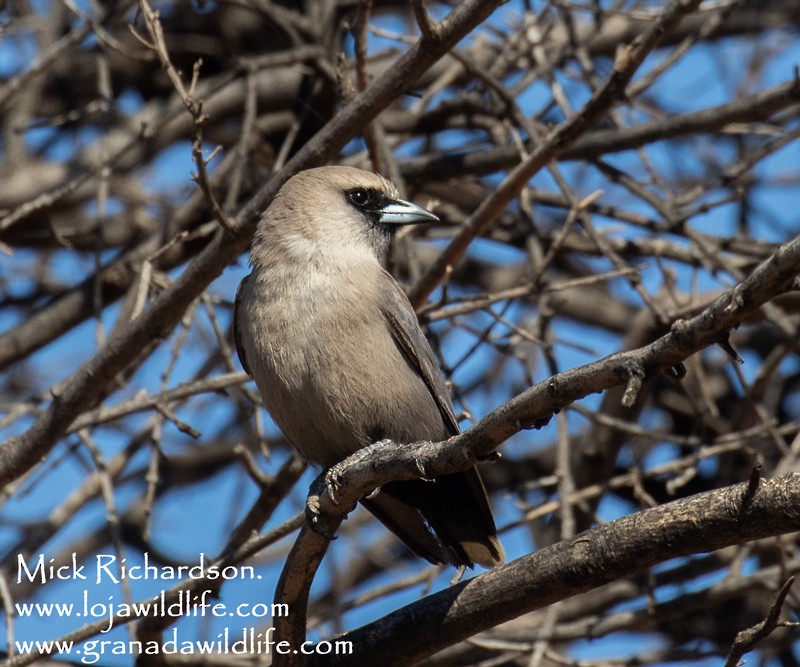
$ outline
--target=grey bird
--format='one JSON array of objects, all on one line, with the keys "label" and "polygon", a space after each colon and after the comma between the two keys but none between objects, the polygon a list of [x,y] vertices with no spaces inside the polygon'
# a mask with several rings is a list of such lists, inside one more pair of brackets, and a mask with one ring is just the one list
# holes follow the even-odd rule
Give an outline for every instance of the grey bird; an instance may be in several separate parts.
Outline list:
[{"label": "grey bird", "polygon": [[[234,316],[235,342],[242,365],[255,380],[267,410],[302,459],[327,468],[375,442],[385,439],[398,443],[444,440],[460,432],[444,379],[406,295],[381,264],[399,225],[437,221],[437,217],[422,207],[400,199],[396,188],[382,176],[350,167],[336,166],[311,169],[297,174],[282,187],[259,221],[250,254],[252,271],[238,287]],[[417,554],[433,563],[493,567],[505,559],[482,482],[475,467],[465,472],[440,476],[431,481],[399,481],[384,485],[376,495],[360,502]]]}]

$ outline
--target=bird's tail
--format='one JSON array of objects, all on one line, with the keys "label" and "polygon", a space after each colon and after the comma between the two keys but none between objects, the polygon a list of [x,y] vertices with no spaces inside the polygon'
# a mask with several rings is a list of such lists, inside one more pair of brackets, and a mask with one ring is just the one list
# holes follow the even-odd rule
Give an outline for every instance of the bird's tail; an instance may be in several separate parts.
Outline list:
[{"label": "bird's tail", "polygon": [[364,501],[364,505],[417,554],[434,563],[446,563],[471,566],[476,563],[488,568],[503,564],[505,556],[502,546],[496,536],[496,529],[483,485],[475,468],[466,472],[438,477],[432,481],[417,480],[394,482],[384,486],[375,498]]}]

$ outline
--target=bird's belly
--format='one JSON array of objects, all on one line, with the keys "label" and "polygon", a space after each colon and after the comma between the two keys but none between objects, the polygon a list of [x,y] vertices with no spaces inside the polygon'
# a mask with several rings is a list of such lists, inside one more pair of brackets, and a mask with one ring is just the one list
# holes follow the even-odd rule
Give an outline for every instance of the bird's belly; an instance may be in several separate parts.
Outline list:
[{"label": "bird's belly", "polygon": [[[440,439],[448,435],[435,403],[423,381],[409,366],[388,330],[357,319],[307,313],[303,316],[268,321],[256,339],[262,342],[252,361],[265,407],[301,457],[310,462],[328,467],[342,460],[360,448],[386,437],[400,443]],[[269,341],[290,340],[292,345],[277,346]],[[335,345],[322,342],[334,341]]]}]

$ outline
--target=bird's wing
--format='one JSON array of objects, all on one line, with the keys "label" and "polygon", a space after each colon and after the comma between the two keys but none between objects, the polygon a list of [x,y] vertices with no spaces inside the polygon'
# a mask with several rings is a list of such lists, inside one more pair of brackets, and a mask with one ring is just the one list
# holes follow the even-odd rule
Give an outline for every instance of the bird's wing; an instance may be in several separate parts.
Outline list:
[{"label": "bird's wing", "polygon": [[453,436],[460,432],[446,385],[433,352],[419,325],[417,318],[408,299],[394,280],[388,273],[384,272],[382,278],[387,281],[388,288],[381,293],[386,297],[381,304],[382,314],[396,343],[407,359],[410,365],[423,380],[435,402],[446,426]]},{"label": "bird's wing", "polygon": [[[471,565],[474,561],[490,567],[502,563],[504,558],[502,547],[496,537],[496,529],[484,487],[476,468],[440,477],[434,482],[399,482],[384,486],[377,499],[391,497],[395,502],[365,503],[367,507],[417,553],[429,560]],[[382,291],[381,310],[393,338],[411,366],[423,380],[436,404],[448,431],[454,436],[460,432],[446,385],[433,352],[419,325],[411,304],[396,282],[386,272],[383,277],[388,287]],[[432,528],[450,553],[445,559],[423,539],[422,532],[427,532],[426,523]],[[426,519],[399,514],[396,510],[397,503],[419,510]]]},{"label": "bird's wing", "polygon": [[241,315],[241,303],[243,296],[243,290],[246,289],[246,283],[251,278],[251,274],[247,274],[240,283],[237,288],[234,305],[233,324],[234,341],[238,357],[243,368],[248,374],[253,376],[248,366],[244,348],[241,336],[241,325],[239,319]]}]

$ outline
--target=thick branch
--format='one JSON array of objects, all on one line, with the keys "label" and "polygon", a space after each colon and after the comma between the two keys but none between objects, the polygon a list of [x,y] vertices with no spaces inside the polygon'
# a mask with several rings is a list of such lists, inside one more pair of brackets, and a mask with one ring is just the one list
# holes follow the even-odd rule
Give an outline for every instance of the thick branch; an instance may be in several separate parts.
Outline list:
[{"label": "thick branch", "polygon": [[[354,653],[349,656],[327,656],[309,664],[342,665],[358,664],[409,665],[476,633],[519,616],[648,568],[660,562],[798,530],[800,526],[800,474],[795,473],[763,482],[745,506],[748,482],[680,500],[627,516],[541,550],[404,607],[385,617],[338,638],[354,642]],[[419,627],[434,627],[436,632],[419,632]]]}]

